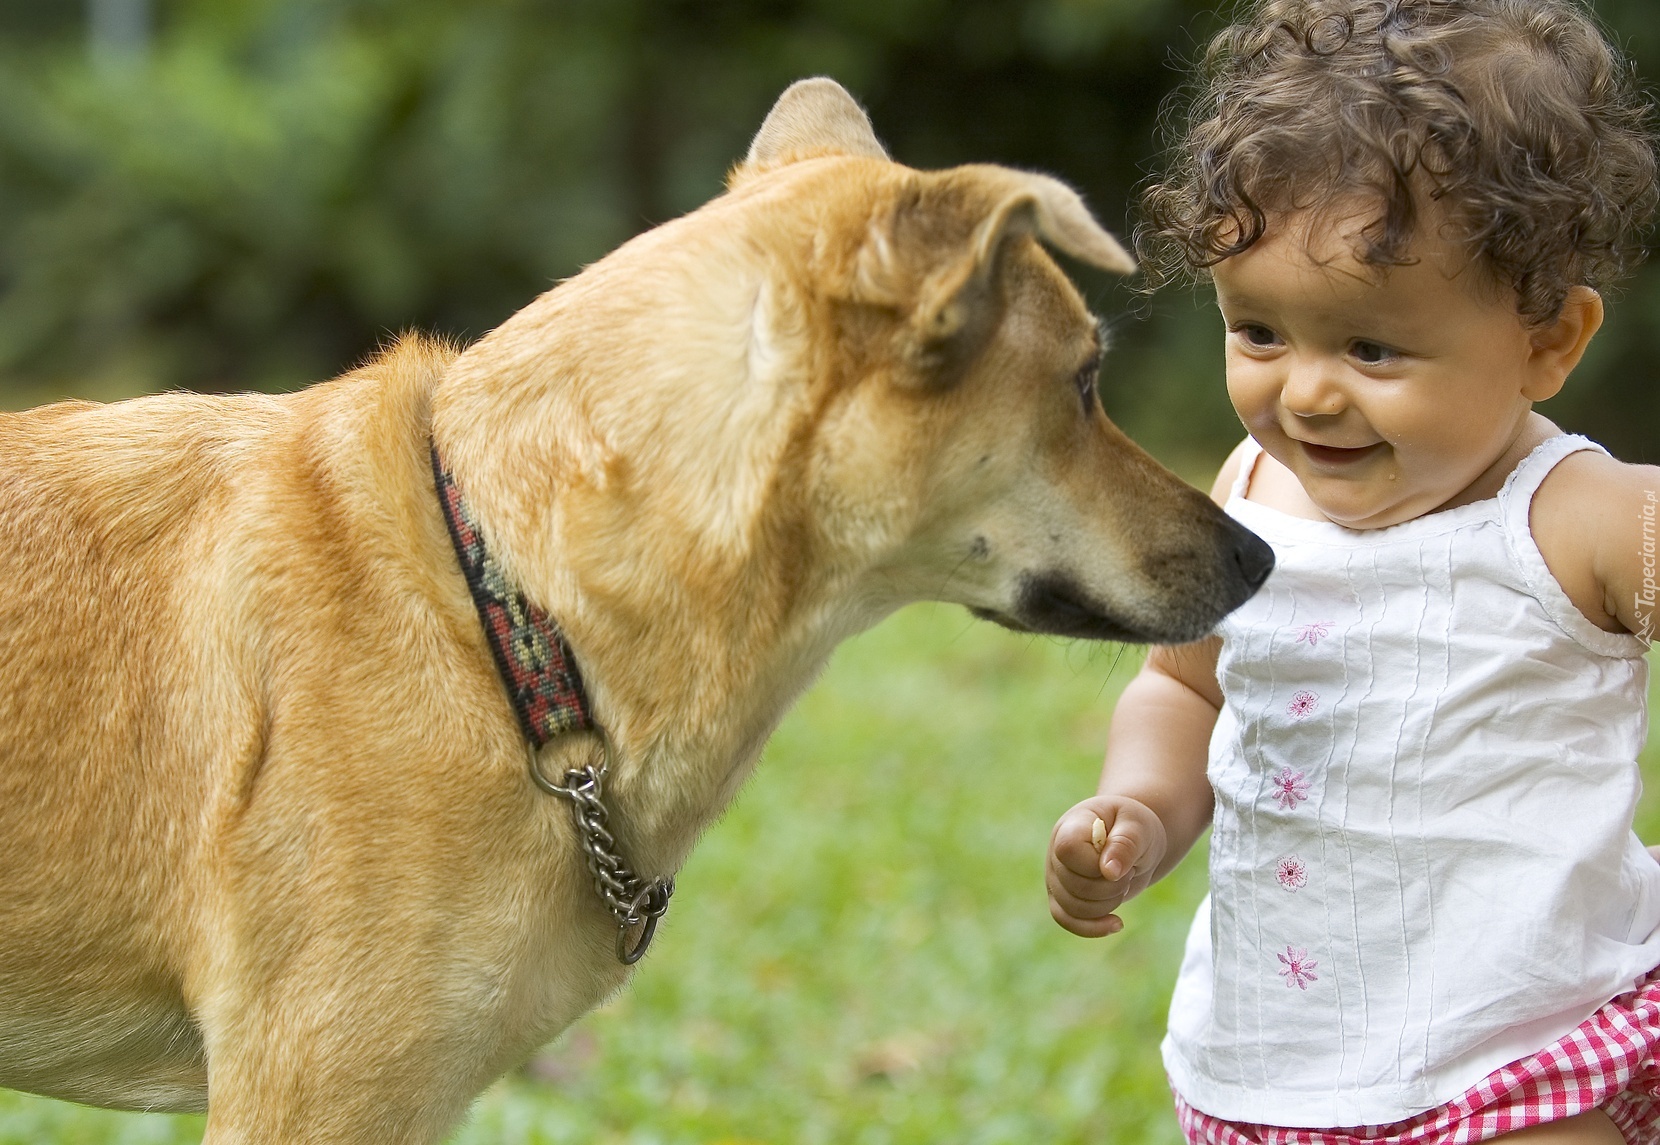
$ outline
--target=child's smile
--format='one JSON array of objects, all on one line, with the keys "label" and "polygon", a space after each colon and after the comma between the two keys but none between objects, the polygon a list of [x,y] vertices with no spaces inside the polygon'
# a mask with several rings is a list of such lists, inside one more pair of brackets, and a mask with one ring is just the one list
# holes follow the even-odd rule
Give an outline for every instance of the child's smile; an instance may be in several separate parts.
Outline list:
[{"label": "child's smile", "polygon": [[1410,264],[1386,269],[1361,263],[1352,250],[1349,228],[1293,215],[1248,251],[1217,264],[1213,273],[1227,333],[1226,369],[1229,394],[1244,424],[1270,455],[1294,474],[1307,500],[1279,507],[1355,528],[1378,528],[1496,494],[1522,446],[1532,403],[1555,394],[1601,315],[1594,292],[1580,289],[1557,324],[1535,332],[1524,325],[1511,300],[1463,262],[1457,246],[1438,237],[1420,238]]}]

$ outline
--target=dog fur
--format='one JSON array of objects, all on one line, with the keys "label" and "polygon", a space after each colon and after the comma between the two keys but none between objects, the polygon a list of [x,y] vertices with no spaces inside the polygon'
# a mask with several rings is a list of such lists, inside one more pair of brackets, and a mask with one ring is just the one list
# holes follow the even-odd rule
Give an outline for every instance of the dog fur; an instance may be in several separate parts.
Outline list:
[{"label": "dog fur", "polygon": [[915,599],[955,601],[1015,628],[1091,638],[1170,641],[1199,637],[1267,575],[1266,548],[1124,439],[1095,401],[1098,324],[1038,241],[1115,272],[1133,265],[1069,189],[1047,177],[984,165],[924,174],[889,161],[859,107],[834,83],[817,79],[784,94],[720,198],[643,235],[538,299],[467,350],[412,336],[348,376],[286,396],[164,394],[106,406],[71,401],[0,419],[0,1085],[131,1109],[208,1110],[207,1143],[439,1142],[482,1089],[623,983],[612,920],[591,888],[567,805],[532,786],[524,743],[447,537],[427,458],[435,438],[490,541],[526,595],[558,619],[584,673],[602,733],[575,733],[542,749],[546,775],[604,754],[619,846],[645,876],[673,871],[748,774],[768,734],[840,640]]}]

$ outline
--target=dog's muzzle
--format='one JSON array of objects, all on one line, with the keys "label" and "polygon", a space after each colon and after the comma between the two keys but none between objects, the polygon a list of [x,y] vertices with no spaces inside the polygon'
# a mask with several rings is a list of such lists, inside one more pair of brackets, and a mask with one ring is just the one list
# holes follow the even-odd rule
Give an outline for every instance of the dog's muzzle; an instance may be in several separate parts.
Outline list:
[{"label": "dog's muzzle", "polygon": [[[1154,579],[1173,603],[1156,620],[1130,619],[1098,599],[1075,576],[1058,570],[1021,576],[1009,612],[971,607],[973,614],[1015,631],[1072,638],[1135,643],[1181,643],[1206,636],[1222,618],[1249,599],[1265,583],[1276,564],[1272,548],[1249,530],[1226,518],[1229,544],[1219,560],[1204,561],[1193,555],[1162,561]],[[1208,577],[1202,571],[1207,563],[1213,566]]]}]

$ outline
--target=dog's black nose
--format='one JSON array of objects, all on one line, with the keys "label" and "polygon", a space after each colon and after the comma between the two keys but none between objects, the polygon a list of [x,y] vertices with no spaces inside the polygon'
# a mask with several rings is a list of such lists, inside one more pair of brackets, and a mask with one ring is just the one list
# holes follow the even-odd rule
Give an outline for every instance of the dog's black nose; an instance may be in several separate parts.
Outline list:
[{"label": "dog's black nose", "polygon": [[1240,538],[1234,556],[1248,589],[1253,593],[1264,583],[1274,568],[1275,558],[1272,548],[1254,533],[1247,532]]}]

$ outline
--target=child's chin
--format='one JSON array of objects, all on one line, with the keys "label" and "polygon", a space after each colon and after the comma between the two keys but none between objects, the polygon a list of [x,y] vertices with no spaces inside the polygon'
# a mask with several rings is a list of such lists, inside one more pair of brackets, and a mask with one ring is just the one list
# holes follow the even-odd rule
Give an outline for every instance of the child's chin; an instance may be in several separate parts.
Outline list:
[{"label": "child's chin", "polygon": [[1399,523],[1418,515],[1409,505],[1403,504],[1397,488],[1377,489],[1381,481],[1363,479],[1360,474],[1338,475],[1305,472],[1299,475],[1305,492],[1313,506],[1331,522],[1353,529],[1379,528]]}]

